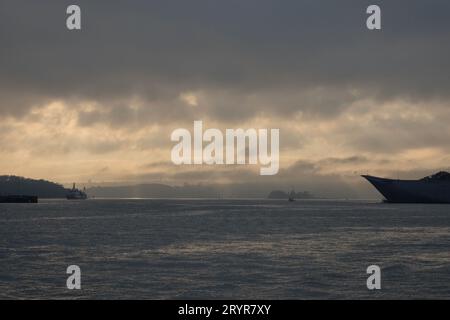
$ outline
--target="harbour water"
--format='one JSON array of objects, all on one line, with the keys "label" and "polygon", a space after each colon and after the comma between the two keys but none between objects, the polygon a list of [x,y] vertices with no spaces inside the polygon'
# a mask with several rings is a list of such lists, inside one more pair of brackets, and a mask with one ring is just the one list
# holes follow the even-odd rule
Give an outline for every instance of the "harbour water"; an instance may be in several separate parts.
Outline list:
[{"label": "harbour water", "polygon": [[[35,299],[389,299],[450,298],[450,205],[418,205],[384,204],[378,201],[308,200],[292,202],[275,200],[189,200],[124,199],[118,200],[97,199],[88,201],[43,200],[36,204],[0,204],[0,299],[30,298]],[[366,268],[374,264],[381,267],[382,290],[369,291],[366,286]],[[66,285],[66,267],[77,264],[81,269],[81,290],[67,290]]]}]

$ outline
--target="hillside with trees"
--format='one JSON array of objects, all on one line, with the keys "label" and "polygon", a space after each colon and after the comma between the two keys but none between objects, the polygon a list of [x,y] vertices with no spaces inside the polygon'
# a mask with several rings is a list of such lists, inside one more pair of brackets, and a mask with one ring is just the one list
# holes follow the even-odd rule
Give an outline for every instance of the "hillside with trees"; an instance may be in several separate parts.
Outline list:
[{"label": "hillside with trees", "polygon": [[54,183],[49,181],[43,180],[37,180],[16,176],[9,176],[5,175],[0,177],[0,195],[34,195],[40,198],[66,198],[67,190],[62,185]]}]

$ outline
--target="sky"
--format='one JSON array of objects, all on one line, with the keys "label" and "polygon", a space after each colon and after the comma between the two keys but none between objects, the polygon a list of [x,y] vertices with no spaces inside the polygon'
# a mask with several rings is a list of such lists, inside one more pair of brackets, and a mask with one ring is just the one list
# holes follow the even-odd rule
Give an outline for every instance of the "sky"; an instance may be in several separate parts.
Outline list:
[{"label": "sky", "polygon": [[[450,2],[446,0],[406,0],[384,1],[346,0],[337,1],[297,0],[257,0],[47,1],[0,0],[0,173],[47,179],[65,184],[73,182],[103,184],[165,183],[172,185],[191,183],[255,184],[276,188],[294,188],[331,195],[363,197],[376,194],[358,174],[368,174],[406,178],[419,178],[450,167],[450,111]],[[170,141],[170,133],[177,128],[192,129],[194,120],[202,120],[206,128],[280,128],[280,170],[277,175],[260,177],[258,166],[174,166],[169,155],[174,143]],[[74,3],[81,7],[82,30],[69,32],[66,27],[66,7]],[[366,28],[366,8],[373,3],[382,9],[382,30],[371,31]]]}]

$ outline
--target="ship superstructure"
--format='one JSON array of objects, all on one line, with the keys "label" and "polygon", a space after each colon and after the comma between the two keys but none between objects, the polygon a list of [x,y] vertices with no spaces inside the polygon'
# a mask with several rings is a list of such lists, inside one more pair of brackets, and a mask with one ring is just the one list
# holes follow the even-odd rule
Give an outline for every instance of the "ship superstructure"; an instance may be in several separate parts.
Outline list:
[{"label": "ship superstructure", "polygon": [[84,187],[83,190],[81,190],[77,189],[75,183],[74,183],[72,189],[68,191],[67,195],[67,199],[70,200],[83,200],[87,199],[87,195]]}]

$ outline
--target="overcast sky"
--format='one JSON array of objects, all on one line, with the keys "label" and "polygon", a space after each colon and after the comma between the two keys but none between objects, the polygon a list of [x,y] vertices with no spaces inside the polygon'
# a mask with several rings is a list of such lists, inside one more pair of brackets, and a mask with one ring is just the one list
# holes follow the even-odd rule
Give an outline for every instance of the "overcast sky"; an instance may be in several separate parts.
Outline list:
[{"label": "overcast sky", "polygon": [[[343,184],[354,191],[364,185],[357,173],[416,178],[450,167],[450,1],[444,0],[349,1],[256,0],[44,1],[0,0],[0,174],[14,174],[66,183],[74,181],[114,182],[118,183],[159,182],[178,184],[189,182],[253,183],[317,190],[324,188],[339,190]],[[206,128],[280,128],[281,172],[274,177],[259,177],[257,168],[245,166],[175,167],[170,160],[170,133],[181,126],[192,130],[193,120],[202,120]],[[366,27],[366,7],[376,3],[382,8],[382,31],[369,31]],[[82,31],[66,30],[66,7],[76,3],[82,8]]]}]

